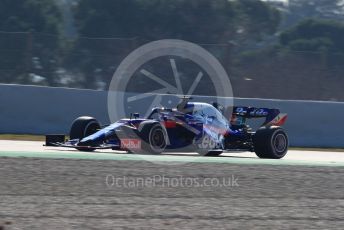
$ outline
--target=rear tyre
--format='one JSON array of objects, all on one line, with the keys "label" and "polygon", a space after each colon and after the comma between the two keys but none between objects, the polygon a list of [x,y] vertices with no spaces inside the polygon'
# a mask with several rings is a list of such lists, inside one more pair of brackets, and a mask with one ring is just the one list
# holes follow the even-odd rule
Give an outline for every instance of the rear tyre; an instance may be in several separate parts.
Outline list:
[{"label": "rear tyre", "polygon": [[[82,116],[84,117],[80,117],[73,121],[70,131],[70,138],[71,140],[75,139],[79,139],[79,140],[83,139],[83,138],[93,134],[99,130],[100,128],[100,124],[95,118],[86,116]],[[94,151],[94,149],[82,147],[80,148],[75,148],[81,151]]]},{"label": "rear tyre", "polygon": [[139,130],[139,134],[142,141],[141,144],[141,149],[140,153],[149,154],[160,154],[166,149],[167,143],[167,135],[166,131],[159,122],[142,122],[140,125]]},{"label": "rear tyre", "polygon": [[253,139],[254,148],[256,155],[260,158],[276,159],[280,159],[284,157],[286,154],[288,150],[289,141],[287,135],[283,129],[279,127],[272,127],[270,128],[264,128],[260,129],[254,134]]}]

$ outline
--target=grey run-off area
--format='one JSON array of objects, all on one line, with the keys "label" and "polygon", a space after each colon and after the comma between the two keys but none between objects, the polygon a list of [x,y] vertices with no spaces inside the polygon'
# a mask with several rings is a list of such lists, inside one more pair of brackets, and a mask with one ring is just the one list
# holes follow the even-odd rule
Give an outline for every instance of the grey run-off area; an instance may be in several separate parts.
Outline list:
[{"label": "grey run-off area", "polygon": [[[0,213],[0,222],[8,224],[3,226],[5,230],[18,229],[175,229],[342,229],[344,212],[344,167],[320,167],[252,165],[193,163],[176,166],[155,164],[143,161],[116,161],[20,158],[0,158],[0,194],[1,198]],[[106,186],[106,175],[133,180],[154,178],[158,175],[169,179],[182,177],[196,179],[201,183],[210,178],[220,181],[235,176],[237,184],[229,187],[216,187],[168,186],[167,182],[158,183],[153,186],[126,187],[124,183],[120,183],[116,186]]]},{"label": "grey run-off area", "polygon": [[[144,229],[336,229],[342,229],[344,212],[344,154],[340,152],[332,152],[290,151],[286,157],[280,160],[260,160],[252,153],[224,153],[222,157],[201,157],[191,153],[165,154],[161,156],[147,156],[150,160],[144,160],[143,156],[103,150],[92,153],[86,153],[64,148],[43,147],[43,142],[15,141],[0,141],[0,198],[0,224],[5,230],[18,229]],[[172,161],[186,159],[182,164]]]}]

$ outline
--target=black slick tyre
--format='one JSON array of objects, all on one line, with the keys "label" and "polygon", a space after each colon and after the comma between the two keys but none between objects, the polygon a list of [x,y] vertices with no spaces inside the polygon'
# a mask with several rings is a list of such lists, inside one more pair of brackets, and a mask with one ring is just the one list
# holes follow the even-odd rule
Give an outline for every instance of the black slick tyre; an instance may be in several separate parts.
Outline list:
[{"label": "black slick tyre", "polygon": [[256,154],[259,158],[278,159],[279,159],[283,158],[286,154],[288,150],[289,141],[286,133],[282,128],[278,127],[270,127],[268,128],[262,128],[260,129],[254,134],[253,139],[254,150]]},{"label": "black slick tyre", "polygon": [[[100,124],[95,118],[86,116],[82,116],[73,121],[70,131],[70,138],[71,140],[75,139],[79,139],[80,140],[96,132],[101,128]],[[94,149],[82,147],[78,148],[75,148],[81,151],[93,151]]]},{"label": "black slick tyre", "polygon": [[151,122],[147,121],[149,122],[142,122],[139,127],[139,135],[141,139],[141,149],[140,153],[147,154],[161,154],[166,149],[167,143],[167,135],[166,131],[159,122]]}]

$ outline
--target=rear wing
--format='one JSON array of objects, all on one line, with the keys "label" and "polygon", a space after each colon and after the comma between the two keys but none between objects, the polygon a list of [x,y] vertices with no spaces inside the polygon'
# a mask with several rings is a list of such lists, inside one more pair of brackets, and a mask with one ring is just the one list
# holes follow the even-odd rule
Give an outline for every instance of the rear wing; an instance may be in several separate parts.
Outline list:
[{"label": "rear wing", "polygon": [[282,112],[281,114],[279,109],[260,108],[252,107],[233,107],[233,110],[232,117],[241,117],[245,119],[258,118],[266,118],[262,126],[267,126],[265,127],[274,126],[281,126],[286,122],[287,118],[287,114],[283,113]]}]

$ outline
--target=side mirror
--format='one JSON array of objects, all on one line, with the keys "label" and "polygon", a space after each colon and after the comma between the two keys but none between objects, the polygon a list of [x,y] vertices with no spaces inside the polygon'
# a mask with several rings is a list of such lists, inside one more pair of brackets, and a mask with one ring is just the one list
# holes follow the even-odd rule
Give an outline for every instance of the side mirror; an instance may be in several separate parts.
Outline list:
[{"label": "side mirror", "polygon": [[138,113],[134,113],[133,115],[134,119],[138,119],[140,116],[140,114]]}]

